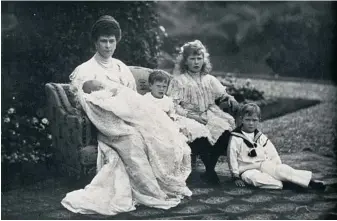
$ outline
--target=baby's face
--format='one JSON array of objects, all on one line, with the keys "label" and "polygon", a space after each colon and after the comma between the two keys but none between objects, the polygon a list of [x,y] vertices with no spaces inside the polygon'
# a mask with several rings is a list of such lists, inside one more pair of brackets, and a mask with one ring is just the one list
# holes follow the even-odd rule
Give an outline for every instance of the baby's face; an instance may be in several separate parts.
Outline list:
[{"label": "baby's face", "polygon": [[91,81],[86,81],[83,85],[83,91],[86,93],[90,93],[92,92],[101,90],[105,88],[103,83],[99,82],[101,81],[93,80],[89,80]]},{"label": "baby's face", "polygon": [[92,81],[92,83],[91,88],[96,91],[104,89],[104,87],[103,83],[102,83],[98,81]]}]

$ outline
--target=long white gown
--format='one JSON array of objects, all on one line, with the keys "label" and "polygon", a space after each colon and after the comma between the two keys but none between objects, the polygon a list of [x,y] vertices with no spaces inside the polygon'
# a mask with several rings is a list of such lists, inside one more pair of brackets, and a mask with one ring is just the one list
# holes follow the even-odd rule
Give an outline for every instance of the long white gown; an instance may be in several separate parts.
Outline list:
[{"label": "long white gown", "polygon": [[[116,82],[112,81],[108,83],[113,88],[117,88],[117,94],[113,96],[110,92],[106,90],[85,94],[82,90],[77,91],[77,96],[81,105],[89,118],[99,131],[98,140],[98,172],[90,184],[83,189],[73,191],[67,194],[61,203],[66,208],[72,212],[86,214],[98,213],[105,215],[113,215],[134,210],[137,203],[156,208],[168,209],[178,205],[183,197],[192,195],[185,182],[191,171],[190,156],[190,149],[186,142],[185,137],[180,134],[178,129],[167,115],[154,104],[133,90]],[[83,81],[75,81],[78,89]],[[86,75],[85,80],[91,79]],[[96,80],[101,78],[95,75]]]}]

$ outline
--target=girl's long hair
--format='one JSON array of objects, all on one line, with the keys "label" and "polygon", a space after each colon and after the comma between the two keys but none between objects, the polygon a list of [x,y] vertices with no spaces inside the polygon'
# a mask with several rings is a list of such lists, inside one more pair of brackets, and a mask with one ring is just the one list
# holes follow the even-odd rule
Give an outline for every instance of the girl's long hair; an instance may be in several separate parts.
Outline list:
[{"label": "girl's long hair", "polygon": [[180,74],[185,73],[188,71],[188,67],[186,63],[188,56],[193,55],[203,55],[204,59],[204,61],[203,65],[201,69],[201,74],[205,75],[210,73],[212,69],[212,65],[209,58],[209,54],[205,46],[199,40],[195,40],[195,41],[185,43],[181,48],[176,60],[176,68],[179,70]]}]

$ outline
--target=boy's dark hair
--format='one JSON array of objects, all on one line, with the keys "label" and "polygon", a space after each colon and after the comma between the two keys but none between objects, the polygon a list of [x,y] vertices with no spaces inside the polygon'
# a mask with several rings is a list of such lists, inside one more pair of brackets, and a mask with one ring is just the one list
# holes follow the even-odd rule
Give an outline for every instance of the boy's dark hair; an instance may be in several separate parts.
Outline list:
[{"label": "boy's dark hair", "polygon": [[148,81],[150,85],[154,83],[155,82],[167,82],[167,84],[169,84],[171,77],[171,75],[165,71],[161,70],[156,70],[158,69],[154,70],[153,71],[149,76]]},{"label": "boy's dark hair", "polygon": [[259,119],[261,118],[261,110],[259,106],[255,103],[248,103],[246,104],[245,104],[240,108],[239,113],[240,117],[242,117],[246,115],[250,116],[254,114],[257,114]]}]

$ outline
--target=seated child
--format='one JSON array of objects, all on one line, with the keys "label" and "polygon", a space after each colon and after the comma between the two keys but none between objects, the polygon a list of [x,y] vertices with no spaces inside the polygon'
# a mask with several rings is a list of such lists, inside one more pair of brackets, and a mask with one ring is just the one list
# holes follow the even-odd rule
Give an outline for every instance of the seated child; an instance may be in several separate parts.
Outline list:
[{"label": "seated child", "polygon": [[325,187],[323,183],[312,179],[312,171],[294,169],[287,165],[282,163],[276,149],[270,140],[261,132],[257,128],[260,119],[261,111],[258,105],[252,103],[244,105],[240,111],[241,126],[232,131],[227,151],[229,167],[233,180],[237,186],[245,186],[245,183],[250,184],[257,187],[269,189],[282,189],[283,187],[282,181],[287,181],[303,187],[310,187],[316,189],[324,189]]},{"label": "seated child", "polygon": [[170,75],[164,71],[160,70],[154,70],[149,76],[148,82],[149,82],[150,91],[143,96],[151,100],[155,103],[176,123],[180,130],[188,139],[189,143],[200,137],[211,137],[211,135],[208,130],[207,130],[193,119],[191,119],[177,115],[175,109],[174,104],[172,98],[165,95],[167,91],[170,80]]}]

